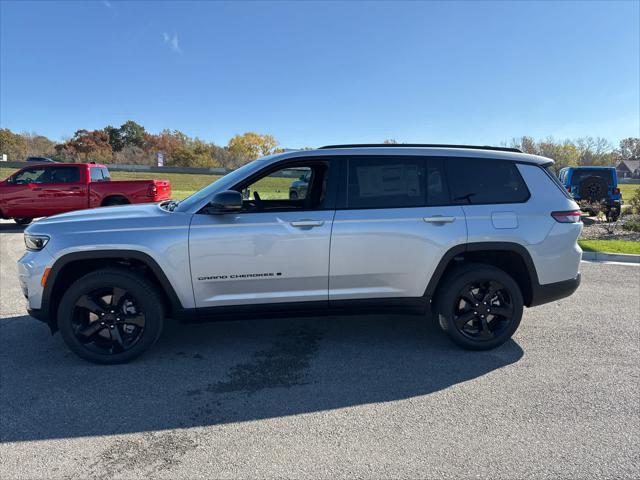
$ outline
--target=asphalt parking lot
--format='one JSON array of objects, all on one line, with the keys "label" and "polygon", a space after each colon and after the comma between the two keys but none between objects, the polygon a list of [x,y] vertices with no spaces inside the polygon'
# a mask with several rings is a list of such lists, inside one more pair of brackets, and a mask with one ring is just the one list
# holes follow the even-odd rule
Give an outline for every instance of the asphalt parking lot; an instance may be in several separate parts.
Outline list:
[{"label": "asphalt parking lot", "polygon": [[52,337],[44,324],[25,316],[24,303],[15,274],[15,262],[23,250],[21,229],[0,221],[0,478],[270,478],[388,477],[399,478],[637,478],[640,474],[640,267],[634,266],[582,263],[583,284],[574,297],[526,311],[523,323],[512,341],[491,352],[467,352],[454,347],[437,328],[417,317],[380,316],[244,321],[168,327],[158,345],[139,360],[124,366],[96,366],[82,361],[66,349],[59,335]]}]

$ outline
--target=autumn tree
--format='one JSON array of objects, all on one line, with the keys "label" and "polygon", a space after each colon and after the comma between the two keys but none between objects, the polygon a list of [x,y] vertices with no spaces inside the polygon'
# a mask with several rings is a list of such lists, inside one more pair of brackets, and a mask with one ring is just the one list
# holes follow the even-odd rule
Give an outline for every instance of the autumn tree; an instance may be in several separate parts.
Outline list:
[{"label": "autumn tree", "polygon": [[8,129],[0,129],[0,154],[6,154],[9,161],[20,161],[24,160],[28,152],[28,146],[23,136],[15,134]]},{"label": "autumn tree", "polygon": [[112,157],[112,149],[109,143],[109,134],[103,130],[98,130],[90,131],[82,129],[75,132],[74,136],[64,144],[56,146],[56,150],[59,154],[63,154],[68,156],[75,160],[80,159],[86,162],[91,161],[109,162]]},{"label": "autumn tree", "polygon": [[263,135],[252,132],[248,132],[241,135],[235,135],[228,143],[227,148],[231,154],[237,158],[240,164],[247,163],[260,157],[272,154],[276,150],[278,143],[274,137],[270,135]]}]

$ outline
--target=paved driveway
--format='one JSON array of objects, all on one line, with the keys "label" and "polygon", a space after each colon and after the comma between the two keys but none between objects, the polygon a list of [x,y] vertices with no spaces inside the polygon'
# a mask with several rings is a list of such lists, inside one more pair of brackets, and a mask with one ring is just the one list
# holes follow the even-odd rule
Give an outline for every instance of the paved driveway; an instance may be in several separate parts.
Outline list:
[{"label": "paved driveway", "polygon": [[541,477],[604,478],[638,477],[640,470],[640,267],[583,263],[583,285],[572,298],[526,311],[522,325],[513,340],[493,351],[476,353],[457,349],[435,328],[417,317],[379,316],[247,321],[189,326],[169,326],[156,348],[134,363],[122,366],[95,366],[78,359],[65,348],[59,335],[51,337],[46,326],[24,315],[24,303],[15,276],[15,261],[23,250],[20,230],[0,222],[0,475],[3,479],[56,477],[131,478],[324,477],[470,477],[503,478]]}]

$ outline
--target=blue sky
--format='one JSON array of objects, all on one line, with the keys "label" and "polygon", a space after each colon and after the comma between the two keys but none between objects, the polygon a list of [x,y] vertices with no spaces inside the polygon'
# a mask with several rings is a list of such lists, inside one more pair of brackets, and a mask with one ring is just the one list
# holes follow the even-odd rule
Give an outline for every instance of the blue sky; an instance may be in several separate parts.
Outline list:
[{"label": "blue sky", "polygon": [[567,138],[586,135],[603,136],[614,142],[626,136],[640,136],[640,2],[343,2],[180,2],[66,1],[22,2],[0,1],[0,125],[15,131],[36,131],[58,141],[80,128],[96,129],[134,119],[153,133],[168,127],[224,145],[233,134],[251,131],[273,134],[285,147],[316,146],[329,143],[378,142],[388,137],[407,142],[498,144],[515,136]]}]

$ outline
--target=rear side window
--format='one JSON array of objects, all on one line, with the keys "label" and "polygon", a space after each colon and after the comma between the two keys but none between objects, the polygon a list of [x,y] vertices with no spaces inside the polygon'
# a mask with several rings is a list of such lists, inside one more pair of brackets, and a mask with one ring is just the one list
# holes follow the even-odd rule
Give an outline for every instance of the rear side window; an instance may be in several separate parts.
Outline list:
[{"label": "rear side window", "polygon": [[349,160],[348,179],[347,207],[351,209],[364,208],[381,208],[418,207],[425,205],[425,161],[421,158],[382,158],[354,158]]},{"label": "rear side window", "polygon": [[468,158],[452,158],[445,161],[448,181],[451,194],[452,204],[486,204],[519,203],[527,201],[530,194],[515,164],[509,161],[499,160]]},{"label": "rear side window", "polygon": [[102,172],[102,176],[105,181],[107,181],[111,180],[110,174],[107,168],[105,167],[100,167],[100,168]]},{"label": "rear side window", "polygon": [[80,181],[80,171],[78,167],[70,166],[68,167],[52,167],[48,168],[48,179],[47,183],[74,183]]},{"label": "rear side window", "polygon": [[432,206],[441,206],[450,204],[450,199],[446,179],[444,163],[444,160],[440,158],[427,158],[426,186],[427,190],[427,205]]},{"label": "rear side window", "polygon": [[102,169],[98,168],[90,168],[90,173],[91,181],[94,182],[99,182],[103,181],[103,176]]}]

